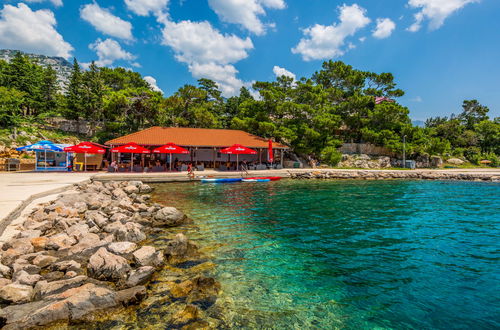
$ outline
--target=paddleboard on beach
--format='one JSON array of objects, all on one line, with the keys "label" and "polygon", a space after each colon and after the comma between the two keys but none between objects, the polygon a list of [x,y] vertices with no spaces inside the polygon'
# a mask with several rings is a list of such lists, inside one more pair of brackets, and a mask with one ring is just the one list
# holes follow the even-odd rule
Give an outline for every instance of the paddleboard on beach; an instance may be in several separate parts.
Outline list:
[{"label": "paddleboard on beach", "polygon": [[268,182],[272,180],[268,179],[244,179],[241,181],[246,182]]}]

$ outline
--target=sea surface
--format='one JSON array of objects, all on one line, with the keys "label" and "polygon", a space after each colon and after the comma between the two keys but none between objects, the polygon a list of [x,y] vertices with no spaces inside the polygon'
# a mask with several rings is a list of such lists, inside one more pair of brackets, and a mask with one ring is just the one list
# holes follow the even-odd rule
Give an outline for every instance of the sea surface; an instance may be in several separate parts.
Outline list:
[{"label": "sea surface", "polygon": [[476,182],[389,181],[300,181],[284,180],[279,182],[219,184],[177,183],[157,185],[154,199],[178,207],[194,219],[197,229],[187,234],[200,245],[212,248],[211,256],[216,265],[215,276],[222,284],[223,292],[219,299],[233,328],[298,329],[500,329],[500,184]]}]

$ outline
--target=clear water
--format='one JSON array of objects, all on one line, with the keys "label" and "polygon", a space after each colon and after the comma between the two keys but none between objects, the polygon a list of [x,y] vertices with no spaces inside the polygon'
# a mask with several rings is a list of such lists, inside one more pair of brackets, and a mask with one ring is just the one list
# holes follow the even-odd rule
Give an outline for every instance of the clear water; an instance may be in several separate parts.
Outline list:
[{"label": "clear water", "polygon": [[269,183],[205,184],[191,183],[157,185],[155,199],[179,207],[195,220],[200,230],[190,233],[202,246],[214,246],[213,257],[217,266],[215,276],[221,281],[224,291],[220,300],[233,327],[287,329],[322,328],[375,329],[491,329],[500,327],[500,220],[500,184],[468,182],[384,181],[282,181]]}]

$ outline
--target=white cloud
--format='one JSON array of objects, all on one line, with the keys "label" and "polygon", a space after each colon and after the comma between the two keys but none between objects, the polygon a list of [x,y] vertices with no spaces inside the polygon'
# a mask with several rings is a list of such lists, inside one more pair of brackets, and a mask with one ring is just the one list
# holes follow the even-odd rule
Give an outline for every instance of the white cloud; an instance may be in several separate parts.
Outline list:
[{"label": "white cloud", "polygon": [[422,102],[423,102],[423,100],[421,96],[417,96],[411,99],[410,100],[410,101],[419,103]]},{"label": "white cloud", "polygon": [[408,29],[409,31],[414,32],[419,31],[424,20],[429,20],[429,29],[434,30],[439,28],[443,25],[446,18],[466,5],[472,3],[476,3],[480,0],[409,0],[408,5],[412,8],[417,8],[421,10],[414,15],[415,21]]},{"label": "white cloud", "polygon": [[150,76],[146,76],[142,78],[150,85],[150,86],[153,91],[161,92],[163,95],[163,91],[159,88],[157,84],[157,80],[154,77]]},{"label": "white cloud", "polygon": [[109,10],[100,7],[96,2],[92,4],[87,4],[80,9],[80,14],[81,18],[88,22],[97,30],[107,35],[126,40],[133,40],[132,31],[132,25],[131,23],[113,15]]},{"label": "white cloud", "polygon": [[[49,1],[56,7],[63,6],[63,1],[61,0],[48,0]],[[31,3],[40,3],[46,1],[48,1],[46,0],[25,0],[26,2]]]},{"label": "white cloud", "polygon": [[372,35],[376,38],[381,39],[388,38],[396,28],[396,25],[391,19],[387,18],[378,18],[376,21],[377,24],[375,30],[374,30]]},{"label": "white cloud", "polygon": [[125,0],[125,3],[128,9],[140,16],[147,16],[151,13],[158,14],[167,8],[169,0]]},{"label": "white cloud", "polygon": [[285,76],[288,77],[293,78],[294,82],[296,79],[296,75],[293,73],[285,69],[278,66],[274,66],[273,68],[273,72],[276,76],[277,77]]},{"label": "white cloud", "polygon": [[[350,6],[346,5],[341,6],[339,15],[340,23],[327,26],[317,24],[303,30],[304,36],[296,47],[292,49],[293,53],[302,55],[302,58],[306,61],[332,58],[342,56],[346,51],[343,47],[347,37],[352,36],[358,31],[370,23],[370,19],[366,15],[366,10],[356,4]],[[350,45],[348,48],[352,48]]]},{"label": "white cloud", "polygon": [[248,50],[253,49],[253,44],[250,38],[243,39],[231,34],[223,34],[213,28],[209,22],[200,22],[182,21],[178,23],[166,20],[162,22],[165,24],[163,31],[163,44],[172,48],[178,61],[188,64],[189,69],[193,76],[197,78],[208,78],[217,82],[221,90],[225,96],[230,96],[235,95],[244,83],[236,77],[238,70],[232,65],[248,56]]},{"label": "white cloud", "polygon": [[109,38],[105,40],[97,39],[93,44],[89,45],[90,49],[95,51],[98,57],[98,61],[96,61],[96,65],[101,66],[109,66],[113,64],[117,60],[133,61],[136,57],[130,53],[122,49],[120,45],[117,41]]},{"label": "white cloud", "polygon": [[222,21],[235,24],[239,24],[249,31],[258,35],[263,35],[266,31],[266,27],[274,28],[274,24],[272,23],[265,25],[258,16],[267,14],[264,8],[277,9],[285,9],[285,4],[284,0],[209,0],[209,5],[217,14]]},{"label": "white cloud", "polygon": [[55,27],[57,22],[52,11],[48,10],[43,10],[33,11],[25,4],[19,2],[18,6],[6,5],[0,11],[0,48],[14,49],[28,52],[45,54],[51,56],[60,56],[65,58],[69,58],[73,49],[71,45],[63,39],[62,35],[58,33]]}]

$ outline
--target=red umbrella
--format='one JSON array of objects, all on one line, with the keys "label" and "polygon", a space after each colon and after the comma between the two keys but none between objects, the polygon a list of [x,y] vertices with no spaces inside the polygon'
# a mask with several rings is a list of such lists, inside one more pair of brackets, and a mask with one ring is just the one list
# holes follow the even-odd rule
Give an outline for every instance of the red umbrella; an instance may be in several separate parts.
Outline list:
[{"label": "red umbrella", "polygon": [[188,150],[178,146],[173,143],[168,143],[165,145],[160,147],[153,150],[153,153],[167,153],[169,154],[170,164],[170,172],[172,169],[172,154],[187,154],[191,153]]},{"label": "red umbrella", "polygon": [[131,153],[131,170],[133,167],[133,154],[137,153],[142,154],[149,154],[150,150],[138,145],[138,144],[132,142],[125,145],[120,146],[112,149],[111,150],[112,153]]},{"label": "red umbrella", "polygon": [[241,154],[257,154],[257,151],[254,150],[243,146],[239,144],[234,144],[233,146],[220,150],[221,153],[228,154],[236,154],[237,156],[237,171],[238,169],[238,163],[239,161],[238,156]]},{"label": "red umbrella", "polygon": [[64,148],[64,151],[67,152],[80,153],[84,153],[84,168],[86,171],[86,162],[87,154],[103,154],[106,152],[104,148],[99,147],[90,142],[82,142],[76,145]]},{"label": "red umbrella", "polygon": [[268,155],[268,159],[271,164],[274,162],[273,145],[271,138],[270,140],[269,138]]}]

